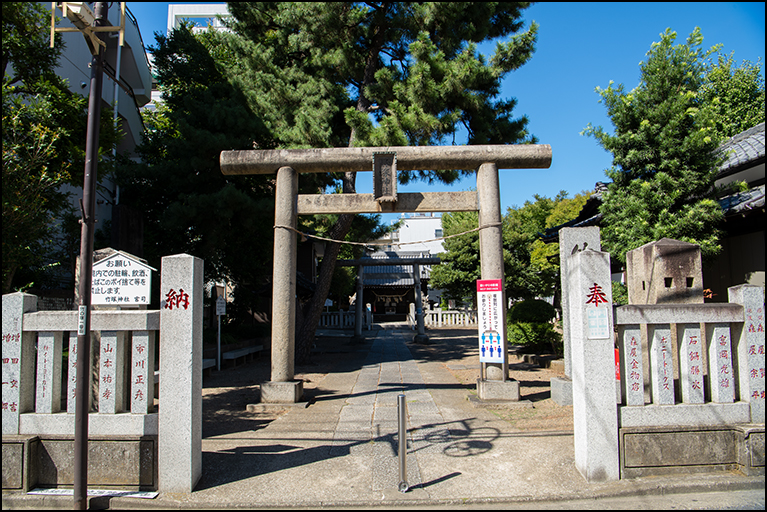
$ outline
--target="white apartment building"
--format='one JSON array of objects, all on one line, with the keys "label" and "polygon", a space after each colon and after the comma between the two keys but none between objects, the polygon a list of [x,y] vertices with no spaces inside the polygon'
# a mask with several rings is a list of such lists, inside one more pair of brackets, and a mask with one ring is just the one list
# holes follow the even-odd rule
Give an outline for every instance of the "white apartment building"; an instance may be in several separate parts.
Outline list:
[{"label": "white apartment building", "polygon": [[[428,252],[432,255],[436,255],[444,251],[442,240],[436,240],[443,236],[441,218],[433,213],[412,213],[408,214],[402,213],[400,219],[397,220],[403,223],[396,231],[392,232],[388,238],[393,244],[398,243],[407,245],[400,245],[398,250],[410,252]],[[395,244],[389,249],[396,249]],[[393,220],[392,224],[398,221]]]},{"label": "white apartment building", "polygon": [[[104,54],[104,79],[102,93],[102,106],[116,106],[116,120],[125,135],[117,148],[118,154],[131,153],[143,137],[144,128],[139,109],[151,100],[152,77],[143,42],[136,19],[126,7],[124,45],[120,48],[118,32],[107,32],[104,38],[107,45]],[[65,45],[55,73],[68,81],[70,90],[88,97],[90,85],[90,66],[92,57],[84,36],[79,32],[61,32]],[[119,200],[119,189],[106,179],[100,179],[97,203],[97,219],[111,219],[111,209]],[[108,11],[109,24],[116,27],[120,25],[120,3],[112,2]],[[58,7],[55,14],[60,18],[56,28],[75,28],[67,18],[62,17],[62,12]],[[79,204],[83,189],[72,189],[75,204]],[[39,2],[50,10],[51,2]]]}]

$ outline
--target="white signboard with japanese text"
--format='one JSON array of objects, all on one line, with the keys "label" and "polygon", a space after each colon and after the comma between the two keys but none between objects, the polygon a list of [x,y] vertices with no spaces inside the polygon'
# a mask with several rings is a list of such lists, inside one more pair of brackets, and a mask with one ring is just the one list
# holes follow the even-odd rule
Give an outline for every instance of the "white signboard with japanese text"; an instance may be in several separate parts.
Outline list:
[{"label": "white signboard with japanese text", "polygon": [[126,305],[148,305],[151,301],[151,276],[153,268],[121,252],[116,253],[104,259],[94,263],[92,271],[92,287],[91,304],[96,305],[110,305],[115,306]]},{"label": "white signboard with japanese text", "polygon": [[493,363],[504,363],[504,351],[505,327],[503,323],[503,295],[502,280],[477,280],[478,308],[478,319],[480,362]]}]

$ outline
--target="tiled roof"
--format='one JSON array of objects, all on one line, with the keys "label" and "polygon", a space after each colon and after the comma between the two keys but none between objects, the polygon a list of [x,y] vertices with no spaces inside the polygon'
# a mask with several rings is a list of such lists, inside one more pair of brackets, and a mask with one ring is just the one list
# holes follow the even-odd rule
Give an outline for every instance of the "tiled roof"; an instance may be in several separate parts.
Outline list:
[{"label": "tiled roof", "polygon": [[[364,287],[374,286],[393,287],[414,286],[414,280],[412,274],[413,269],[411,265],[383,265],[381,266],[367,266],[364,271],[363,278]],[[371,255],[372,259],[390,259],[394,258],[398,259],[419,258],[429,256],[428,252],[421,252],[403,251],[399,252],[389,251],[379,251]],[[431,265],[421,265],[420,268],[422,281],[428,279],[430,274]]]},{"label": "tiled roof", "polygon": [[760,208],[763,208],[765,204],[765,184],[746,191],[727,196],[718,201],[725,212],[725,216],[739,215],[737,214],[745,215]]},{"label": "tiled roof", "polygon": [[765,123],[762,123],[731,138],[720,146],[718,149],[726,154],[726,159],[720,168],[720,175],[725,175],[730,174],[741,167],[752,163],[757,160],[765,158]]}]

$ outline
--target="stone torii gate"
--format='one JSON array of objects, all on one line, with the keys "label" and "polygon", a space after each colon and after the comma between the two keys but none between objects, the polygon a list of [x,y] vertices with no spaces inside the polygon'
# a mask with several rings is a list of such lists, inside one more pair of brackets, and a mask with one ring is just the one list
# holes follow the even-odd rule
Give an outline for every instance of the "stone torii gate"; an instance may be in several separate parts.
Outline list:
[{"label": "stone torii gate", "polygon": [[[298,215],[319,214],[457,211],[479,211],[481,274],[483,280],[504,278],[502,246],[501,213],[498,169],[549,168],[553,154],[549,145],[478,145],[474,146],[417,146],[223,151],[220,156],[221,171],[224,175],[277,174],[275,198],[275,225],[277,229],[274,236],[273,301],[271,347],[271,381],[261,384],[261,401],[265,403],[297,403],[303,395],[302,382],[294,380],[296,262],[297,249],[296,230]],[[466,169],[477,168],[477,192],[396,193],[396,170]],[[374,194],[298,194],[298,173],[370,171],[374,172]],[[497,399],[519,399],[519,382],[508,380],[507,362],[502,365],[487,363],[484,374],[478,382],[478,395],[481,400]],[[502,321],[505,326],[505,306]]]}]

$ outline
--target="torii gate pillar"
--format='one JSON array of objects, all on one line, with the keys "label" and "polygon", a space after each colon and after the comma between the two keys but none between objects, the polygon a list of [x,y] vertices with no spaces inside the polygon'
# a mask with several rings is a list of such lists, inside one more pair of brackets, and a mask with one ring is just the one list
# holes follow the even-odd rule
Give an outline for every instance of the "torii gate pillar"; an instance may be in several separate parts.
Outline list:
[{"label": "torii gate pillar", "polygon": [[298,213],[297,206],[298,184],[298,174],[291,166],[278,168],[277,174],[275,198],[275,226],[284,226],[274,231],[274,254],[282,257],[274,257],[273,274],[271,360],[271,381],[260,384],[262,403],[297,403],[303,394],[302,381],[294,381],[295,332],[297,249],[296,233],[285,227],[296,229]]}]

